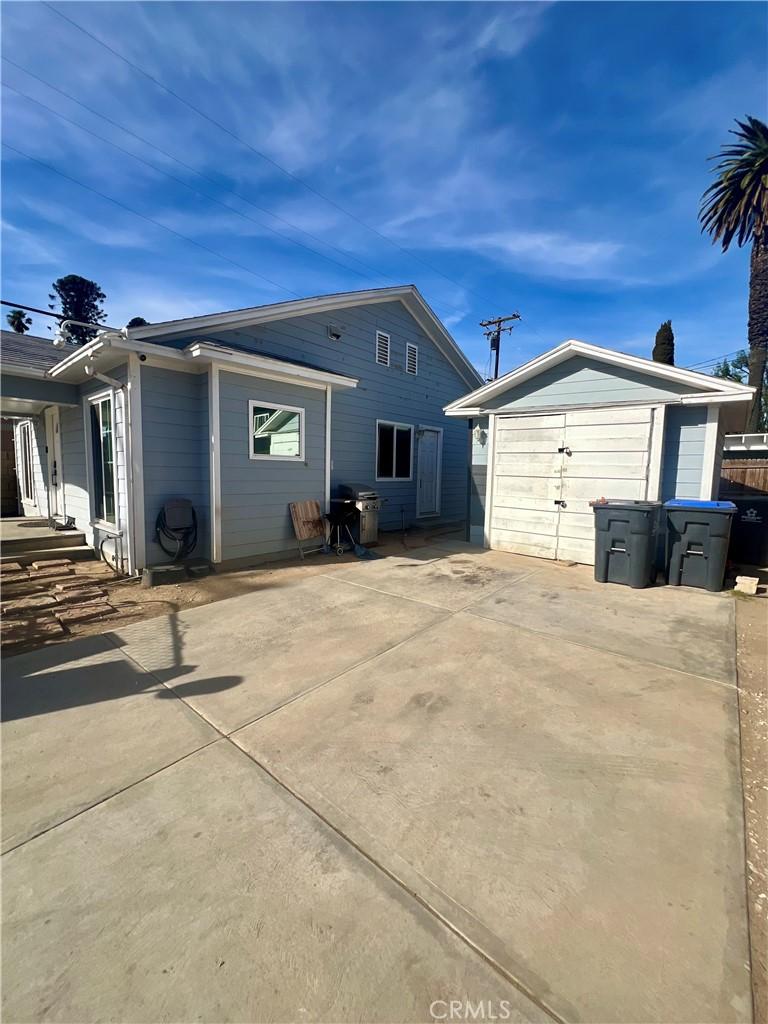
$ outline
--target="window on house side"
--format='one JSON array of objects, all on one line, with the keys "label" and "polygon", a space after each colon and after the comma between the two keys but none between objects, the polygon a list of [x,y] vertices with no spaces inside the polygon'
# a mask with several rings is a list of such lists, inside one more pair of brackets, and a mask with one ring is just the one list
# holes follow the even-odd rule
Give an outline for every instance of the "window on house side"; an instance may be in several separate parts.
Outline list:
[{"label": "window on house side", "polygon": [[304,410],[299,408],[273,405],[252,400],[249,404],[250,430],[250,447],[249,452],[251,459],[303,460]]},{"label": "window on house side", "polygon": [[418,346],[412,343],[407,343],[406,348],[406,363],[405,368],[407,373],[414,375],[417,375],[418,371]]},{"label": "window on house side", "polygon": [[112,396],[108,396],[91,403],[90,412],[92,454],[94,477],[94,511],[96,519],[105,523],[116,524],[115,466],[114,455],[114,433]]},{"label": "window on house side", "polygon": [[381,365],[390,366],[390,335],[383,332],[377,331],[376,336],[376,362]]},{"label": "window on house side", "polygon": [[378,421],[377,426],[377,464],[376,475],[378,480],[410,480],[412,475],[413,426],[400,424]]}]

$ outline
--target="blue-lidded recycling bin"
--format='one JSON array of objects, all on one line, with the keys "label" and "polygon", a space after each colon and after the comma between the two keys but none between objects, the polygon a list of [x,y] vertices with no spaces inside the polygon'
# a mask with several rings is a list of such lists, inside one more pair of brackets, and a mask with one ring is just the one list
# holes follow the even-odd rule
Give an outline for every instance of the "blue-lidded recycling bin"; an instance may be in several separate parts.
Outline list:
[{"label": "blue-lidded recycling bin", "polygon": [[734,502],[684,499],[674,499],[664,503],[667,527],[667,580],[670,585],[681,585],[702,588],[711,591],[720,591],[723,585],[732,520],[736,510]]}]

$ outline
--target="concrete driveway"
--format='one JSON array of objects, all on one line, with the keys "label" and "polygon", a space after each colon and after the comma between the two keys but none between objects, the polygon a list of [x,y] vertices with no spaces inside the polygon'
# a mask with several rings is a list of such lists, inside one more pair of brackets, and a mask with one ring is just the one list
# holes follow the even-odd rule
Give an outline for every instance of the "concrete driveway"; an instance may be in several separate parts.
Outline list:
[{"label": "concrete driveway", "polygon": [[423,546],[386,559],[327,569],[315,562],[299,580],[282,586],[279,572],[254,593],[8,660],[4,676],[4,1017],[5,1021],[419,1021],[442,1020],[725,1022],[751,1020],[732,597],[668,588],[640,592],[593,583],[590,571],[448,543]]}]

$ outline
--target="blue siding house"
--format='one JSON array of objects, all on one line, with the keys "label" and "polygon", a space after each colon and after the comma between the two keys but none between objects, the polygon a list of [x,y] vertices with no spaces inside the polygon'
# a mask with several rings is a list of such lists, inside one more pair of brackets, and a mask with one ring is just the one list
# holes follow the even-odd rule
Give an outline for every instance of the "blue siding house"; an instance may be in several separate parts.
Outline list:
[{"label": "blue siding house", "polygon": [[466,422],[445,417],[442,408],[483,382],[414,285],[317,297],[155,324],[129,330],[100,330],[94,341],[82,346],[48,347],[48,362],[32,380],[3,377],[3,395],[27,395],[29,406],[18,405],[19,427],[47,457],[35,459],[36,485],[29,512],[72,521],[91,545],[128,573],[168,559],[156,541],[156,520],[164,502],[186,497],[195,505],[199,538],[195,554],[227,568],[296,552],[288,503],[315,498],[327,509],[333,489],[342,484],[371,487],[382,495],[381,529],[465,519],[469,444]]},{"label": "blue siding house", "polygon": [[578,341],[568,341],[445,407],[448,417],[468,420],[472,432],[468,511],[468,538],[474,542],[494,548],[542,557],[592,563],[594,548],[593,514],[589,502],[602,497],[633,500],[706,499],[717,497],[725,431],[742,431],[753,388]]}]

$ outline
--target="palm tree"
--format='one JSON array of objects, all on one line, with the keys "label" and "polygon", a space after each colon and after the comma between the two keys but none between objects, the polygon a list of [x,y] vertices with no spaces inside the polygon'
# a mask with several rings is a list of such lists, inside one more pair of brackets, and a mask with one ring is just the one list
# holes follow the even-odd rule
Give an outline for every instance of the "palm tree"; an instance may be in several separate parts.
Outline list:
[{"label": "palm tree", "polygon": [[736,143],[722,147],[715,171],[717,178],[703,194],[699,217],[703,230],[710,234],[713,242],[721,241],[723,251],[727,251],[732,241],[736,240],[739,247],[751,242],[751,251],[748,320],[749,366],[748,383],[756,389],[748,420],[747,431],[758,432],[764,415],[766,364],[768,352],[768,125],[749,115],[744,122],[737,120],[738,130],[730,130],[738,138]]},{"label": "palm tree", "polygon": [[13,309],[6,317],[7,322],[13,331],[17,333],[24,334],[29,330],[32,325],[32,319],[27,316],[23,310],[19,309]]}]

